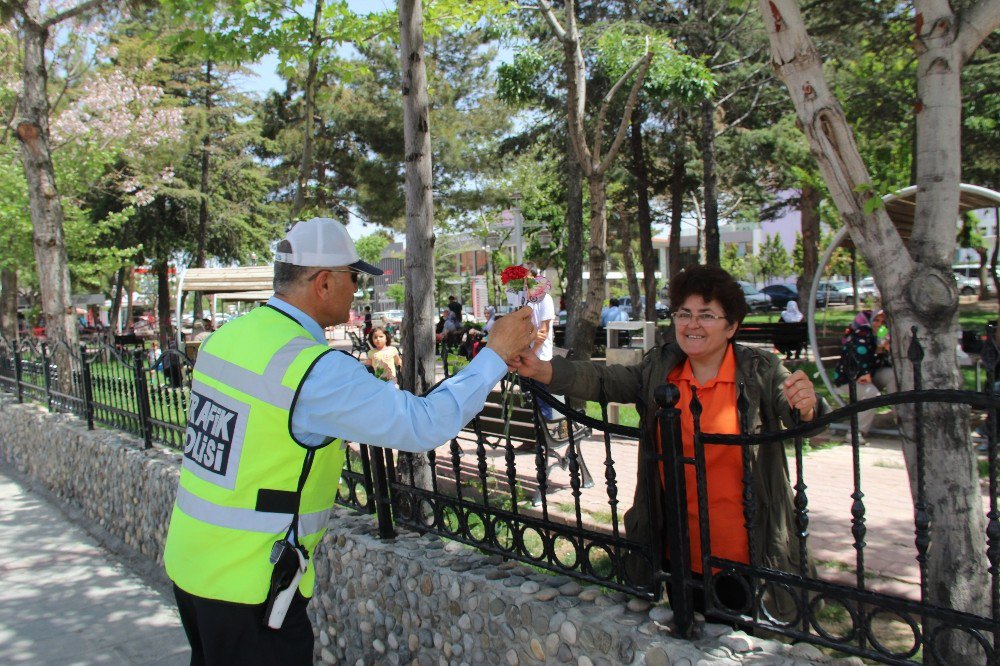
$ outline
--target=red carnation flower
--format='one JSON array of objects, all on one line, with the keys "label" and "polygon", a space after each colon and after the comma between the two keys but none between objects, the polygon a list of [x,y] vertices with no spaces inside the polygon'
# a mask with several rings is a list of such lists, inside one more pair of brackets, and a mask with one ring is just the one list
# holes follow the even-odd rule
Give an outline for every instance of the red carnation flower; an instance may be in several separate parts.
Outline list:
[{"label": "red carnation flower", "polygon": [[504,269],[501,274],[501,281],[503,285],[507,285],[512,280],[523,280],[529,277],[530,275],[529,271],[522,265],[511,265]]}]

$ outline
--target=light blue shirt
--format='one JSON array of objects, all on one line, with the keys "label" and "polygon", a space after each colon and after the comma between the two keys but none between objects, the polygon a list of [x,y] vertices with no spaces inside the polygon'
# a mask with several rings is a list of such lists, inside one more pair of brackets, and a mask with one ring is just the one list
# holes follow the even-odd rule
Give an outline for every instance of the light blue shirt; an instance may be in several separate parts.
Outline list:
[{"label": "light blue shirt", "polygon": [[605,328],[608,322],[616,322],[621,320],[621,315],[623,314],[618,306],[610,306],[602,315],[600,321],[600,326]]},{"label": "light blue shirt", "polygon": [[[377,378],[352,356],[338,352],[326,353],[313,367],[302,384],[291,417],[292,432],[298,440],[307,445],[319,445],[332,437],[410,452],[420,452],[433,449],[449,441],[481,410],[490,391],[507,371],[506,363],[494,352],[486,347],[462,371],[445,381],[426,397],[421,398]],[[273,296],[267,304],[293,317],[321,344],[327,345],[323,331],[318,323],[299,309]]]}]

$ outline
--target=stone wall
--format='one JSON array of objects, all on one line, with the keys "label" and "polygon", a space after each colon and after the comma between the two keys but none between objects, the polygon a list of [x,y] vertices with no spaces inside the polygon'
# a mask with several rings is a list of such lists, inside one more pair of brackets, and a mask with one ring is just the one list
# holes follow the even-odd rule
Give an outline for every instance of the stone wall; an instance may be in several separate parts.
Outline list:
[{"label": "stone wall", "polygon": [[[529,664],[552,663],[601,664],[754,664],[861,663],[854,660],[827,660],[812,645],[789,646],[752,637],[720,625],[706,624],[699,642],[673,640],[663,628],[670,618],[670,609],[592,587],[584,587],[565,576],[554,576],[435,537],[405,533],[390,542],[377,539],[373,518],[337,508],[326,536],[316,553],[317,590],[309,609],[317,636],[316,660],[332,664]],[[159,563],[178,476],[179,454],[159,448],[144,450],[139,440],[118,432],[98,429],[91,432],[75,417],[49,414],[36,405],[19,405],[8,396],[0,394],[0,462],[46,486],[53,495],[72,505],[144,557]]]}]

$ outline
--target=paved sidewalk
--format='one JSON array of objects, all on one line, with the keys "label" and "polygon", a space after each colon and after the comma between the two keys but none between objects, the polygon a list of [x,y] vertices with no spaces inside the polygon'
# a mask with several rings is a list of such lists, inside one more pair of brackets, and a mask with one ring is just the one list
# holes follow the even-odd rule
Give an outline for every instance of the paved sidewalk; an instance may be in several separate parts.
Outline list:
[{"label": "paved sidewalk", "polygon": [[0,663],[41,665],[132,664],[189,664],[190,650],[172,599],[146,584],[39,493],[20,485],[0,468]]}]

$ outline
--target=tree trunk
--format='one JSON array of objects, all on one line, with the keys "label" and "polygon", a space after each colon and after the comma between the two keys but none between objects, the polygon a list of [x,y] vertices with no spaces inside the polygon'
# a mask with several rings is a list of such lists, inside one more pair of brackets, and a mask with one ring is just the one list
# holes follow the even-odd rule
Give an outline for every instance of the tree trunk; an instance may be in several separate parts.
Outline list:
[{"label": "tree trunk", "polygon": [[[575,1],[565,1],[565,27],[561,26],[548,0],[540,0],[538,6],[563,46],[567,89],[567,120],[569,136],[583,173],[587,179],[591,200],[589,263],[590,267],[586,306],[579,321],[574,346],[581,358],[589,359],[593,349],[593,334],[599,324],[599,316],[604,297],[607,229],[605,212],[606,194],[606,175],[617,156],[628,129],[642,83],[652,61],[652,52],[648,49],[615,83],[601,102],[593,132],[594,146],[588,144],[584,116],[587,90],[586,83],[586,67],[581,49],[575,14]],[[603,156],[603,125],[615,94],[634,75],[633,80],[614,139]]]},{"label": "tree trunk", "polygon": [[315,106],[315,92],[321,36],[319,32],[319,26],[324,4],[322,0],[316,0],[312,26],[310,34],[310,47],[307,74],[305,85],[305,94],[303,118],[303,154],[299,167],[297,183],[292,208],[292,219],[296,221],[305,204],[305,192],[310,175],[313,169],[314,124]]},{"label": "tree trunk", "polygon": [[[422,0],[399,0],[403,111],[404,115],[406,228],[405,272],[407,277],[404,302],[403,363],[401,387],[417,395],[425,393],[435,382],[434,351],[434,248],[431,143],[423,33]],[[401,455],[401,474],[409,463],[415,482],[421,488],[429,488],[431,480],[428,458],[423,455]]]},{"label": "tree trunk", "polygon": [[584,358],[590,358],[593,350],[594,334],[600,323],[600,314],[604,301],[606,282],[606,259],[607,236],[605,180],[603,175],[591,175],[587,178],[590,201],[590,213],[588,259],[589,276],[586,297],[586,303],[581,321],[581,335],[585,337],[581,342],[587,346],[587,352]]},{"label": "tree trunk", "polygon": [[640,255],[643,273],[643,289],[646,299],[646,304],[642,317],[638,316],[638,301],[634,301],[633,318],[656,322],[657,283],[656,278],[656,256],[652,241],[652,225],[648,192],[649,192],[648,173],[645,161],[641,115],[638,111],[633,114],[630,134],[632,153],[633,174],[636,181],[637,213],[640,247]]},{"label": "tree trunk", "polygon": [[64,215],[56,184],[49,143],[47,80],[44,51],[49,30],[42,25],[38,0],[29,0],[24,7],[26,17],[23,22],[24,66],[23,75],[23,92],[19,108],[20,114],[15,122],[28,189],[30,214],[33,228],[33,244],[47,337],[66,341],[72,349],[77,346],[78,337],[71,297],[70,279],[63,227]]},{"label": "tree trunk", "polygon": [[[198,236],[196,240],[196,250],[195,267],[204,268],[206,261],[206,246],[207,230],[209,222],[209,208],[210,186],[209,178],[210,168],[211,136],[211,113],[213,101],[211,89],[212,81],[212,60],[207,60],[205,64],[205,93],[204,97],[205,111],[205,124],[202,144],[200,166],[200,194]],[[193,309],[194,322],[203,318],[202,294],[198,293],[194,300]]]},{"label": "tree trunk", "polygon": [[10,268],[1,268],[0,273],[0,335],[12,343],[18,338],[17,307],[18,298],[17,289],[17,274],[15,270]]},{"label": "tree trunk", "polygon": [[[686,158],[682,141],[678,141],[675,145],[671,157],[672,164],[670,184],[671,208],[670,239],[668,259],[668,279],[673,277],[681,270],[680,262],[683,210],[683,201],[685,193]],[[673,308],[678,304],[672,304]]]},{"label": "tree trunk", "polygon": [[[998,259],[1000,259],[1000,243],[995,243],[991,257],[990,264],[990,271],[989,276],[994,286],[994,290],[999,301],[1000,299],[1000,275],[998,275]],[[1000,229],[1000,207],[994,207],[994,219],[997,224],[997,229]]]},{"label": "tree trunk", "polygon": [[[947,2],[917,0],[918,85],[917,123],[918,145],[918,191],[913,232],[907,248],[881,206],[866,214],[865,201],[876,194],[840,106],[828,88],[818,53],[807,33],[795,0],[760,0],[760,10],[770,39],[773,64],[789,90],[801,124],[835,204],[881,288],[890,324],[894,365],[901,391],[914,388],[914,374],[905,356],[915,326],[925,353],[921,366],[924,388],[957,388],[962,383],[955,356],[955,341],[958,337],[956,283],[949,267],[954,250],[959,188],[960,113],[959,78],[962,63],[955,33],[956,21]],[[926,501],[931,510],[932,547],[928,559],[928,601],[952,609],[987,614],[990,585],[986,570],[984,522],[974,450],[969,441],[968,409],[955,405],[927,404],[919,424],[911,407],[898,410],[905,438],[903,447],[914,497],[917,483],[916,428],[922,428],[926,454]],[[965,637],[951,630],[938,643],[945,663],[983,663],[983,653]],[[1000,16],[972,18],[975,32],[1000,22]],[[1000,14],[1000,4],[991,1],[992,14]],[[987,3],[980,3],[969,10],[973,15]],[[960,41],[967,53],[971,44]]]},{"label": "tree trunk", "polygon": [[111,308],[109,314],[107,336],[108,340],[113,340],[112,336],[117,333],[121,332],[118,326],[121,305],[121,301],[124,288],[125,276],[125,267],[121,267],[116,273],[112,290],[112,297]]},{"label": "tree trunk", "polygon": [[715,128],[714,124],[715,106],[711,100],[706,100],[701,103],[701,148],[703,168],[705,258],[706,264],[720,266],[720,242],[717,193],[717,181],[715,151]]},{"label": "tree trunk", "polygon": [[978,296],[978,300],[982,301],[992,299],[990,291],[988,279],[989,259],[988,252],[985,246],[980,245],[975,249],[978,255],[979,267],[978,273],[980,281],[980,288]]},{"label": "tree trunk", "polygon": [[582,268],[584,252],[583,245],[583,175],[574,149],[567,136],[566,167],[566,215],[565,219],[567,232],[566,290],[564,295],[567,312],[566,339],[564,344],[580,358],[584,350],[579,343],[583,338],[578,334],[583,312]]},{"label": "tree trunk", "polygon": [[169,266],[167,257],[159,257],[152,267],[157,277],[157,305],[158,337],[161,351],[165,351],[174,337],[174,331],[171,325],[171,305],[169,281]]},{"label": "tree trunk", "polygon": [[632,306],[630,313],[630,320],[642,321],[645,315],[644,311],[640,309],[641,300],[640,295],[640,287],[638,279],[634,255],[632,248],[632,224],[627,211],[625,205],[619,205],[619,235],[621,242],[621,253]]},{"label": "tree trunk", "polygon": [[134,316],[133,311],[134,282],[135,268],[133,265],[127,266],[128,274],[128,285],[126,297],[126,304],[125,333],[133,326],[133,320]]},{"label": "tree trunk", "polygon": [[799,295],[799,305],[803,313],[807,311],[809,292],[812,280],[818,265],[820,230],[820,212],[819,207],[822,199],[821,194],[818,190],[808,185],[804,185],[801,192],[800,203],[800,218],[802,242],[803,273],[797,278],[797,288]]}]

